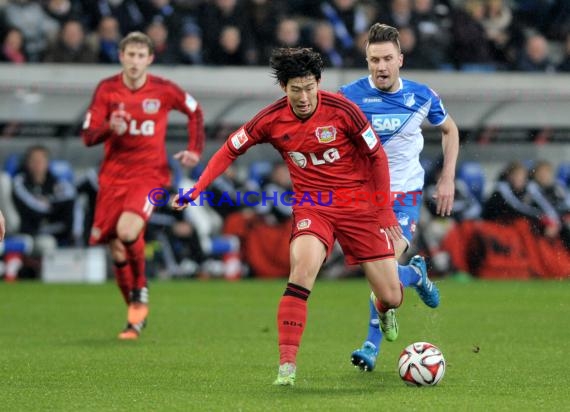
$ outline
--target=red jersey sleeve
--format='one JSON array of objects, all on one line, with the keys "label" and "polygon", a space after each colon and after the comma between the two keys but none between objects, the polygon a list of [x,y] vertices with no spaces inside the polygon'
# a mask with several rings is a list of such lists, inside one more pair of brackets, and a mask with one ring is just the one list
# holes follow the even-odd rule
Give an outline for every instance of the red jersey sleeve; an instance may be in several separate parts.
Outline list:
[{"label": "red jersey sleeve", "polygon": [[108,120],[110,115],[108,112],[107,98],[106,89],[103,82],[100,82],[96,89],[90,105],[85,116],[82,128],[81,135],[83,141],[86,146],[92,146],[101,143],[111,136],[113,133],[109,126]]},{"label": "red jersey sleeve", "polygon": [[204,147],[205,138],[204,121],[203,112],[201,106],[193,96],[186,92],[176,85],[171,82],[172,104],[172,108],[185,114],[188,118],[187,128],[188,134],[188,143],[187,150],[201,155]]}]

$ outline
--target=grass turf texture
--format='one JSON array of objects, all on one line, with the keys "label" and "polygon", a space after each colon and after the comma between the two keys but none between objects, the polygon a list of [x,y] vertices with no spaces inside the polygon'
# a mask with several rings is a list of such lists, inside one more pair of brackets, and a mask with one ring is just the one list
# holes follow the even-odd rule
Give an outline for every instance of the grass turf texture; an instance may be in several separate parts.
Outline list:
[{"label": "grass turf texture", "polygon": [[[447,280],[439,283],[443,305],[435,311],[423,306],[412,289],[407,289],[403,308],[399,309],[400,335],[397,342],[383,344],[380,362],[374,373],[357,372],[349,362],[350,352],[360,345],[366,330],[367,288],[363,280],[318,281],[310,299],[308,322],[298,359],[296,387],[273,387],[278,361],[275,309],[286,282],[156,282],[151,284],[151,313],[148,327],[139,341],[123,342],[116,339],[126,316],[117,288],[111,283],[102,286],[26,284],[0,285],[0,404],[4,411],[88,410],[219,411],[379,410],[426,411],[564,410],[569,404],[568,351],[570,339],[570,282],[474,282],[466,284]],[[415,388],[405,386],[396,373],[398,353],[413,341],[427,341],[439,346],[447,360],[446,375],[437,387]]]}]

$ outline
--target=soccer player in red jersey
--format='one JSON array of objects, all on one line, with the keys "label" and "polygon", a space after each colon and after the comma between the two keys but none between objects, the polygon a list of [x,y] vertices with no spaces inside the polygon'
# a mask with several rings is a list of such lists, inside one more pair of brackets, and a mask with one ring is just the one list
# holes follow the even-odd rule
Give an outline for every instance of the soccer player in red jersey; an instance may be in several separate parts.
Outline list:
[{"label": "soccer player in red jersey", "polygon": [[261,111],[229,137],[226,142],[213,156],[192,191],[181,192],[173,198],[172,207],[181,211],[238,157],[255,144],[269,143],[279,151],[289,168],[294,191],[293,208],[294,218],[290,247],[291,269],[287,286],[279,304],[277,317],[280,364],[276,385],[293,385],[295,381],[297,353],[306,322],[308,299],[321,266],[332,249],[335,239],[340,242],[348,264],[360,264],[374,293],[382,327],[388,340],[397,338],[397,324],[394,311],[402,302],[403,294],[397,273],[392,240],[400,239],[401,233],[389,201],[373,202],[360,197],[353,202],[346,202],[346,192],[385,194],[389,200],[390,183],[387,159],[379,139],[358,107],[342,96],[319,90],[323,62],[319,54],[307,48],[284,48],[275,50],[271,59],[272,72],[286,95]]},{"label": "soccer player in red jersey", "polygon": [[97,87],[83,124],[82,137],[86,146],[104,143],[104,158],[99,174],[99,189],[94,220],[89,244],[109,244],[117,283],[128,306],[127,327],[119,335],[119,339],[137,339],[146,322],[148,311],[148,289],[145,275],[144,238],[145,226],[154,208],[149,195],[153,189],[163,187],[169,183],[170,176],[165,145],[168,115],[171,110],[179,111],[188,117],[188,147],[173,156],[185,167],[193,167],[199,161],[204,144],[205,135],[202,108],[195,99],[171,81],[149,74],[147,70],[154,57],[152,40],[141,32],[132,32],[120,42],[120,59],[123,69],[121,73],[102,80]]}]

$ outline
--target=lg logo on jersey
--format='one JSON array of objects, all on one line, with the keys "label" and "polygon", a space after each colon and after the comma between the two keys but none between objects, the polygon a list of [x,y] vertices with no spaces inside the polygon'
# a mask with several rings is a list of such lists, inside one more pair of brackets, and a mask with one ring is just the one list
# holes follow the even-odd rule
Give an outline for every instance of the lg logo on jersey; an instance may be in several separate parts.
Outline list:
[{"label": "lg logo on jersey", "polygon": [[341,158],[337,148],[331,148],[321,153],[312,153],[304,154],[300,152],[287,152],[293,162],[298,166],[302,168],[305,168],[310,160],[313,165],[317,166],[328,163],[332,163]]},{"label": "lg logo on jersey", "polygon": [[155,131],[155,122],[152,120],[144,120],[139,126],[136,120],[132,119],[127,125],[127,121],[123,121],[123,125],[120,130],[118,134],[122,135],[128,130],[130,135],[135,136],[141,135],[144,136],[150,136],[154,135]]}]

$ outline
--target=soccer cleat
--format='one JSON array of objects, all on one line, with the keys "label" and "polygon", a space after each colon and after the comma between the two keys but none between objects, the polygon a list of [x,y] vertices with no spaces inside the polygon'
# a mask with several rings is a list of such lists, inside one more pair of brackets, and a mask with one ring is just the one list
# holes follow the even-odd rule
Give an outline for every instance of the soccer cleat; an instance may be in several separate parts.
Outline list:
[{"label": "soccer cleat", "polygon": [[290,386],[294,386],[296,377],[296,365],[293,363],[285,363],[281,365],[280,364],[277,378],[274,382],[273,385]]},{"label": "soccer cleat", "polygon": [[378,351],[375,345],[368,341],[363,344],[362,347],[352,352],[351,357],[351,361],[354,366],[358,368],[362,371],[366,371],[370,372],[374,369],[376,362]]},{"label": "soccer cleat", "polygon": [[433,308],[439,307],[440,300],[439,291],[436,285],[428,278],[425,260],[422,256],[416,255],[411,259],[409,264],[415,269],[421,277],[421,281],[419,285],[414,286],[420,298],[428,307]]},{"label": "soccer cleat", "polygon": [[139,337],[142,330],[146,325],[146,319],[141,322],[137,324],[135,324],[127,323],[127,325],[123,331],[117,336],[121,340],[135,340]]},{"label": "soccer cleat", "polygon": [[383,313],[378,313],[380,324],[381,329],[385,336],[386,340],[391,342],[396,340],[398,336],[398,325],[396,317],[396,313],[394,309],[390,309]]}]

